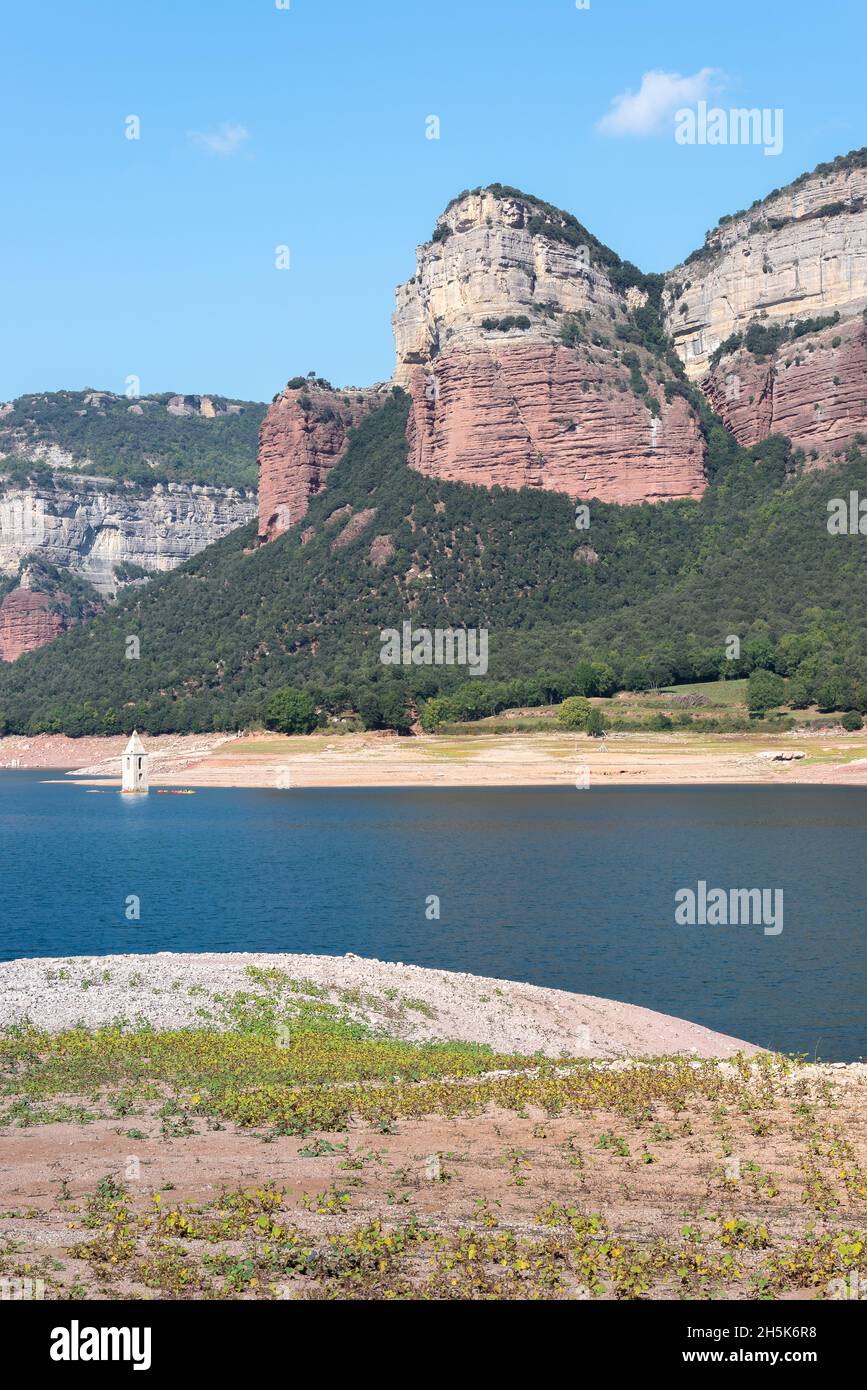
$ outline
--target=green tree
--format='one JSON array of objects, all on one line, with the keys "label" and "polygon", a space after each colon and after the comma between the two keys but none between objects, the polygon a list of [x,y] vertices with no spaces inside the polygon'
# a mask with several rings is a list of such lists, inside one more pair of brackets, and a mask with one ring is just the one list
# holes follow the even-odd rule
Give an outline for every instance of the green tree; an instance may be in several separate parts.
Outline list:
[{"label": "green tree", "polygon": [[365,693],[359,701],[357,711],[366,730],[393,729],[400,733],[407,733],[412,724],[406,708],[405,697],[399,689],[386,689],[382,691],[371,690]]},{"label": "green tree", "polygon": [[275,691],[267,702],[265,720],[268,727],[287,734],[300,734],[309,733],[318,724],[313,700],[303,691],[287,687]]},{"label": "green tree", "polygon": [[791,708],[796,709],[807,708],[812,702],[810,690],[806,680],[798,674],[789,681],[788,692],[788,702]]},{"label": "green tree", "polygon": [[441,698],[432,698],[425,701],[421,709],[419,718],[422,728],[428,732],[435,731],[447,716],[447,703]]},{"label": "green tree", "polygon": [[571,730],[586,729],[589,718],[593,710],[589,700],[582,696],[572,696],[563,701],[557,712],[557,722],[563,727]]},{"label": "green tree", "polygon": [[601,710],[597,707],[593,707],[587,721],[585,728],[588,735],[595,738],[603,736],[606,728],[606,722]]},{"label": "green tree", "polygon": [[816,702],[822,710],[838,710],[851,708],[855,701],[853,684],[844,671],[838,668],[830,670],[820,682],[816,691]]},{"label": "green tree", "polygon": [[763,668],[758,668],[749,675],[747,698],[748,709],[751,715],[763,716],[767,711],[783,704],[785,699],[785,684],[782,678],[774,673]]}]

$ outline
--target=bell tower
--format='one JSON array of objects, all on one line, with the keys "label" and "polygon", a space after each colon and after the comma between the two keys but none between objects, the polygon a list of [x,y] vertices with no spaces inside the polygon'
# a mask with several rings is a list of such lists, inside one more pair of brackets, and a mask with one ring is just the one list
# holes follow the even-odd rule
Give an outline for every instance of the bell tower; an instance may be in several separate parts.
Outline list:
[{"label": "bell tower", "polygon": [[145,751],[137,733],[135,729],[122,756],[122,793],[147,793],[149,788],[148,783],[148,770],[149,758]]}]

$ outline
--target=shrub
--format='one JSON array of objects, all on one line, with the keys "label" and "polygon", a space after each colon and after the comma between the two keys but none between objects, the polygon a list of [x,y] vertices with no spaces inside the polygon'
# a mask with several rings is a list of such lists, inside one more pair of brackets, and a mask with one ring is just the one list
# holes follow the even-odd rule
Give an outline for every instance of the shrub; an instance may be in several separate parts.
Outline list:
[{"label": "shrub", "polygon": [[571,730],[586,729],[589,718],[593,710],[589,700],[582,696],[572,696],[563,701],[557,713],[557,722],[563,727]]},{"label": "shrub", "polygon": [[424,702],[419,717],[420,724],[426,732],[434,731],[440,726],[447,714],[447,703],[441,698],[430,698]]},{"label": "shrub", "polygon": [[508,316],[500,319],[486,318],[482,321],[482,328],[487,331],[507,332],[514,328],[524,331],[531,327],[531,322],[528,316],[524,315]]},{"label": "shrub", "polygon": [[863,726],[863,719],[861,714],[854,710],[850,710],[843,714],[841,721],[842,726],[845,730],[850,731],[860,730]]},{"label": "shrub", "polygon": [[669,716],[662,712],[657,712],[651,716],[647,723],[647,728],[652,731],[670,731],[673,727],[673,721]]}]

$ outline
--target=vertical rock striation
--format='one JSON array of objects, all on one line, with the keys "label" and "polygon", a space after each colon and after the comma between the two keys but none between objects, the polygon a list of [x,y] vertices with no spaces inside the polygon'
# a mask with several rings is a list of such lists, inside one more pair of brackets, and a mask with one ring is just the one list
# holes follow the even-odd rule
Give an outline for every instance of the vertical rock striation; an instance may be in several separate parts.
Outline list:
[{"label": "vertical rock striation", "polygon": [[324,486],[329,472],[345,453],[349,442],[349,433],[379,401],[381,388],[334,390],[326,383],[294,379],[275,398],[262,423],[259,440],[259,537],[266,542],[272,540],[305,515],[310,498]]},{"label": "vertical rock striation", "polygon": [[5,595],[0,605],[0,660],[10,662],[25,652],[35,649],[50,641],[68,627],[68,620],[56,609],[65,596],[34,592],[24,588],[16,588]]},{"label": "vertical rock striation", "polygon": [[9,486],[0,497],[0,572],[11,576],[29,556],[78,574],[106,596],[113,596],[118,586],[116,567],[131,563],[151,573],[172,570],[199,551],[250,520],[256,513],[255,496],[232,489],[173,483],[145,487],[112,485],[111,480],[75,477],[66,473],[56,475],[52,486]]}]

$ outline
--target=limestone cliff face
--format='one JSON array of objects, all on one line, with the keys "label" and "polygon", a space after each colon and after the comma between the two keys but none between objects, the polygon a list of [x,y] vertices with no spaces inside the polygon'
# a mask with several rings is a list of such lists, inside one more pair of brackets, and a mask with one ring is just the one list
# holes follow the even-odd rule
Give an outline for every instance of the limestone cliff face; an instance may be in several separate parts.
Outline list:
[{"label": "limestone cliff face", "polygon": [[[488,348],[506,338],[524,343],[558,341],[562,314],[588,312],[595,316],[624,317],[625,304],[587,248],[532,233],[531,224],[540,209],[527,199],[496,195],[487,189],[461,196],[439,219],[436,239],[417,248],[415,276],[397,289],[393,323],[397,360],[395,382],[408,386],[416,366],[429,367],[435,359],[453,350]],[[528,328],[507,330],[506,335],[483,328],[484,321],[523,315],[530,317]]]},{"label": "limestone cliff face", "polygon": [[249,520],[256,514],[255,496],[230,489],[178,484],[157,485],[150,489],[112,485],[106,480],[76,477],[66,473],[55,475],[53,487],[18,486],[8,483],[0,498],[0,574],[15,574],[23,560],[31,556],[82,576],[104,595],[113,596],[119,584],[114,567],[127,561],[153,572],[171,570],[208,545]]},{"label": "limestone cliff face", "polygon": [[[702,438],[690,407],[681,397],[667,403],[655,365],[644,350],[616,337],[617,327],[628,328],[633,310],[646,304],[647,292],[615,286],[597,242],[586,245],[565,216],[529,198],[481,191],[461,196],[441,217],[434,240],[418,248],[416,276],[398,289],[394,326],[397,357],[395,380],[411,393],[410,464],[423,472],[450,480],[508,487],[533,486],[620,503],[699,495],[705,485]],[[630,349],[650,390],[642,395],[621,356]]]},{"label": "limestone cliff face", "polygon": [[298,385],[293,381],[275,398],[261,426],[259,440],[259,535],[262,540],[272,540],[306,514],[309,499],[324,486],[329,472],[345,453],[349,443],[349,433],[379,401],[381,387],[335,391],[324,383],[308,382]]},{"label": "limestone cliff face", "polygon": [[[867,427],[867,403],[864,385],[864,313],[867,308],[867,166],[841,159],[783,189],[755,207],[725,221],[709,234],[702,249],[667,275],[663,301],[667,326],[689,377],[697,381],[742,443],[750,444],[775,430],[790,435],[794,445],[826,457],[837,452]],[[764,333],[771,350],[754,352],[731,340],[746,337],[751,327],[777,332],[778,346]],[[799,333],[806,320],[820,320],[816,331]],[[821,319],[837,320],[822,328]]]},{"label": "limestone cliff face", "polygon": [[[194,395],[125,397],[110,391],[36,392],[0,406],[0,574],[18,581],[3,602],[3,660],[44,643],[65,626],[93,613],[126,582],[145,583],[145,575],[172,569],[256,515],[256,492],[247,486],[258,424],[265,408],[257,403]],[[116,573],[122,565],[137,565],[144,575]]]}]

